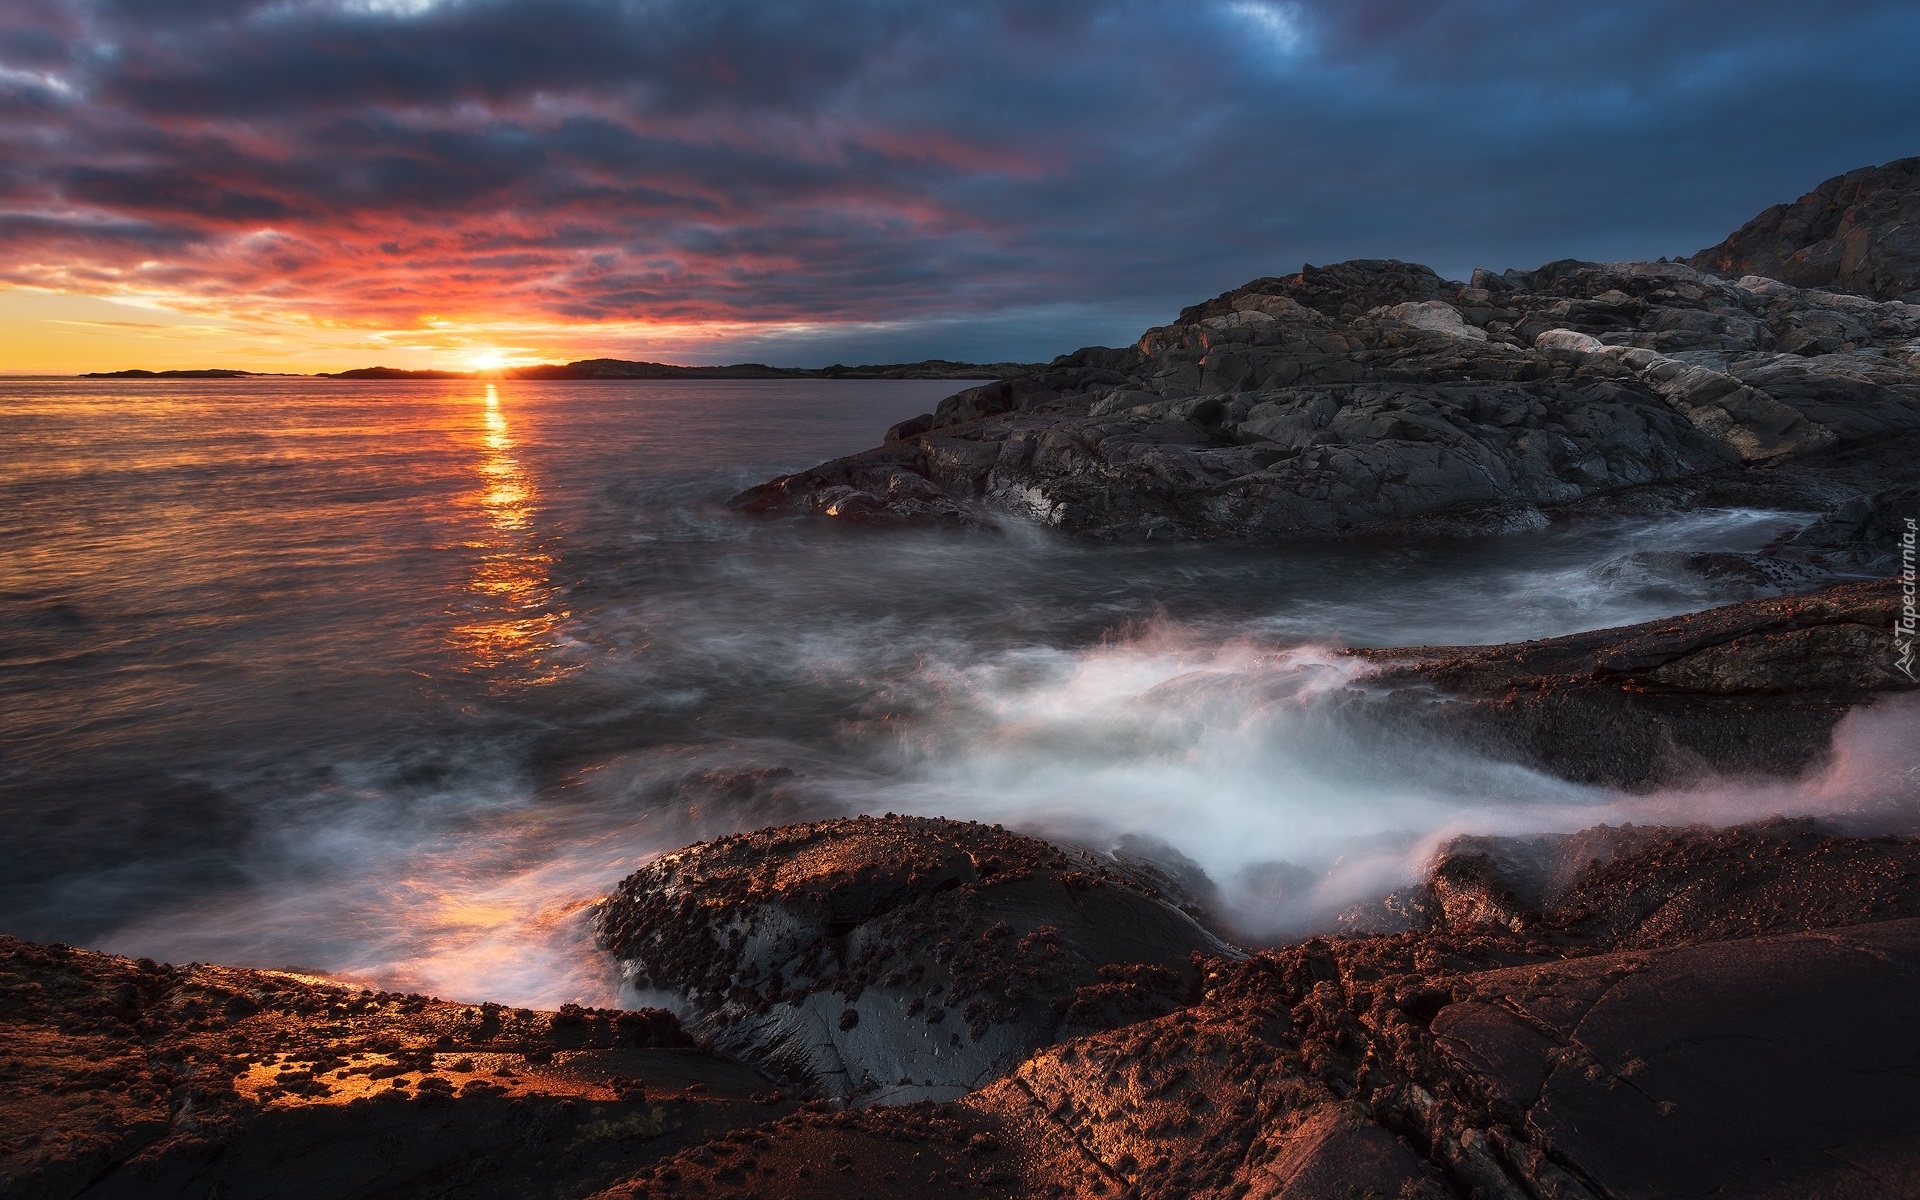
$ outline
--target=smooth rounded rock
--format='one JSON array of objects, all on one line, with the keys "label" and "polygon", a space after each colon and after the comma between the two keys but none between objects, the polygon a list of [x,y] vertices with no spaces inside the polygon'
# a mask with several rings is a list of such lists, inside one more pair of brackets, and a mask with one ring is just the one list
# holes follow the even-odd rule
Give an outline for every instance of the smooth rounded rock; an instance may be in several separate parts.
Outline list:
[{"label": "smooth rounded rock", "polygon": [[680,996],[689,1025],[716,1047],[829,1097],[885,1102],[952,1098],[988,1082],[1055,1038],[1156,1015],[1184,1002],[1194,982],[1193,953],[1232,953],[1166,891],[1167,879],[1090,852],[1051,845],[988,825],[889,815],[805,824],[725,838],[663,857],[624,881],[599,912],[599,936],[633,986]]}]

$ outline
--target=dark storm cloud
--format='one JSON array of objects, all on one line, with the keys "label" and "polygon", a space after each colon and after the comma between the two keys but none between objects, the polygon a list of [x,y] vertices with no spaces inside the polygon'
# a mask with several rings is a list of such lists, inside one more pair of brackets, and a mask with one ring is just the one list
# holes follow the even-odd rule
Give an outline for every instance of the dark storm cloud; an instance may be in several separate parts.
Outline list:
[{"label": "dark storm cloud", "polygon": [[272,304],[337,320],[405,325],[426,312],[543,320],[844,324],[846,334],[779,332],[771,343],[824,361],[881,337],[902,358],[975,347],[988,330],[1005,355],[1038,356],[1085,341],[1124,339],[1185,303],[1257,275],[1362,254],[1423,260],[1450,274],[1561,257],[1646,257],[1695,251],[1755,211],[1847,168],[1920,151],[1920,12],[1908,3],[1623,2],[1581,7],[1497,0],[1296,4],[1257,0],[1109,3],[907,3],[878,0],[408,0],[148,3],[15,0],[0,18],[0,280],[92,290],[139,284],[218,304]]}]

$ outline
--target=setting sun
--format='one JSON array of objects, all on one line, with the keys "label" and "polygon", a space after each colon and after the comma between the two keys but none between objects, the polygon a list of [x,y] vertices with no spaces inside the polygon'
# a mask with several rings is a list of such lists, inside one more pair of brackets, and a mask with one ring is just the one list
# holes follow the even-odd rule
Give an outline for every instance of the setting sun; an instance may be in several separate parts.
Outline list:
[{"label": "setting sun", "polygon": [[482,372],[501,371],[507,364],[507,355],[496,349],[486,349],[470,353],[467,358],[470,369]]}]

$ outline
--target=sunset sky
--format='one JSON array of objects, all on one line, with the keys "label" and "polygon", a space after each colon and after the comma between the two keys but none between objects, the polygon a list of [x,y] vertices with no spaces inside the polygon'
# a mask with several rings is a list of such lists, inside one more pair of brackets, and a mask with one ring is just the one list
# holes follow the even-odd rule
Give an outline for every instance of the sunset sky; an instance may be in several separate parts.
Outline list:
[{"label": "sunset sky", "polygon": [[1126,342],[1186,304],[1257,276],[1353,256],[1411,258],[1451,276],[1566,257],[1643,258],[1695,252],[1755,213],[1844,170],[1920,152],[1920,6],[1903,3],[1634,2],[1170,0],[1164,3],[647,0],[7,0],[0,26],[0,373],[206,366],[305,371],[370,365],[455,367],[604,355],[695,363],[1038,359],[1090,343]]}]

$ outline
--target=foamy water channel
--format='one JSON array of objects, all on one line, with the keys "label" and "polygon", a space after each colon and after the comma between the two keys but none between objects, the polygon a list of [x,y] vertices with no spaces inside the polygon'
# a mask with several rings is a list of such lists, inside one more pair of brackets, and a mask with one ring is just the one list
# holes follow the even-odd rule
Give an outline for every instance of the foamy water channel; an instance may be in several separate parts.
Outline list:
[{"label": "foamy water channel", "polygon": [[979,819],[1096,846],[1162,847],[1204,867],[1241,928],[1276,938],[1324,926],[1339,909],[1403,883],[1450,833],[1574,829],[1600,821],[1728,821],[1778,813],[1847,813],[1866,823],[1904,820],[1920,792],[1913,709],[1895,705],[1848,718],[1832,764],[1799,782],[1718,780],[1648,797],[1581,787],[1349,716],[1364,670],[1340,645],[1486,644],[1622,624],[1704,607],[1745,594],[1662,566],[1645,551],[1753,549],[1801,522],[1794,513],[1718,510],[1665,519],[1596,521],[1503,540],[1311,549],[1091,546],[1016,527],[999,536],[850,531],[733,516],[721,502],[745,483],[870,444],[878,431],[954,390],[945,383],[377,384],[252,380],[203,384],[0,383],[0,502],[12,516],[0,532],[0,814],[7,820],[0,931],[161,958],[302,967],[396,988],[529,1005],[617,1002],[614,976],[589,942],[586,907],[649,857],[705,837],[789,820],[884,810]]}]

